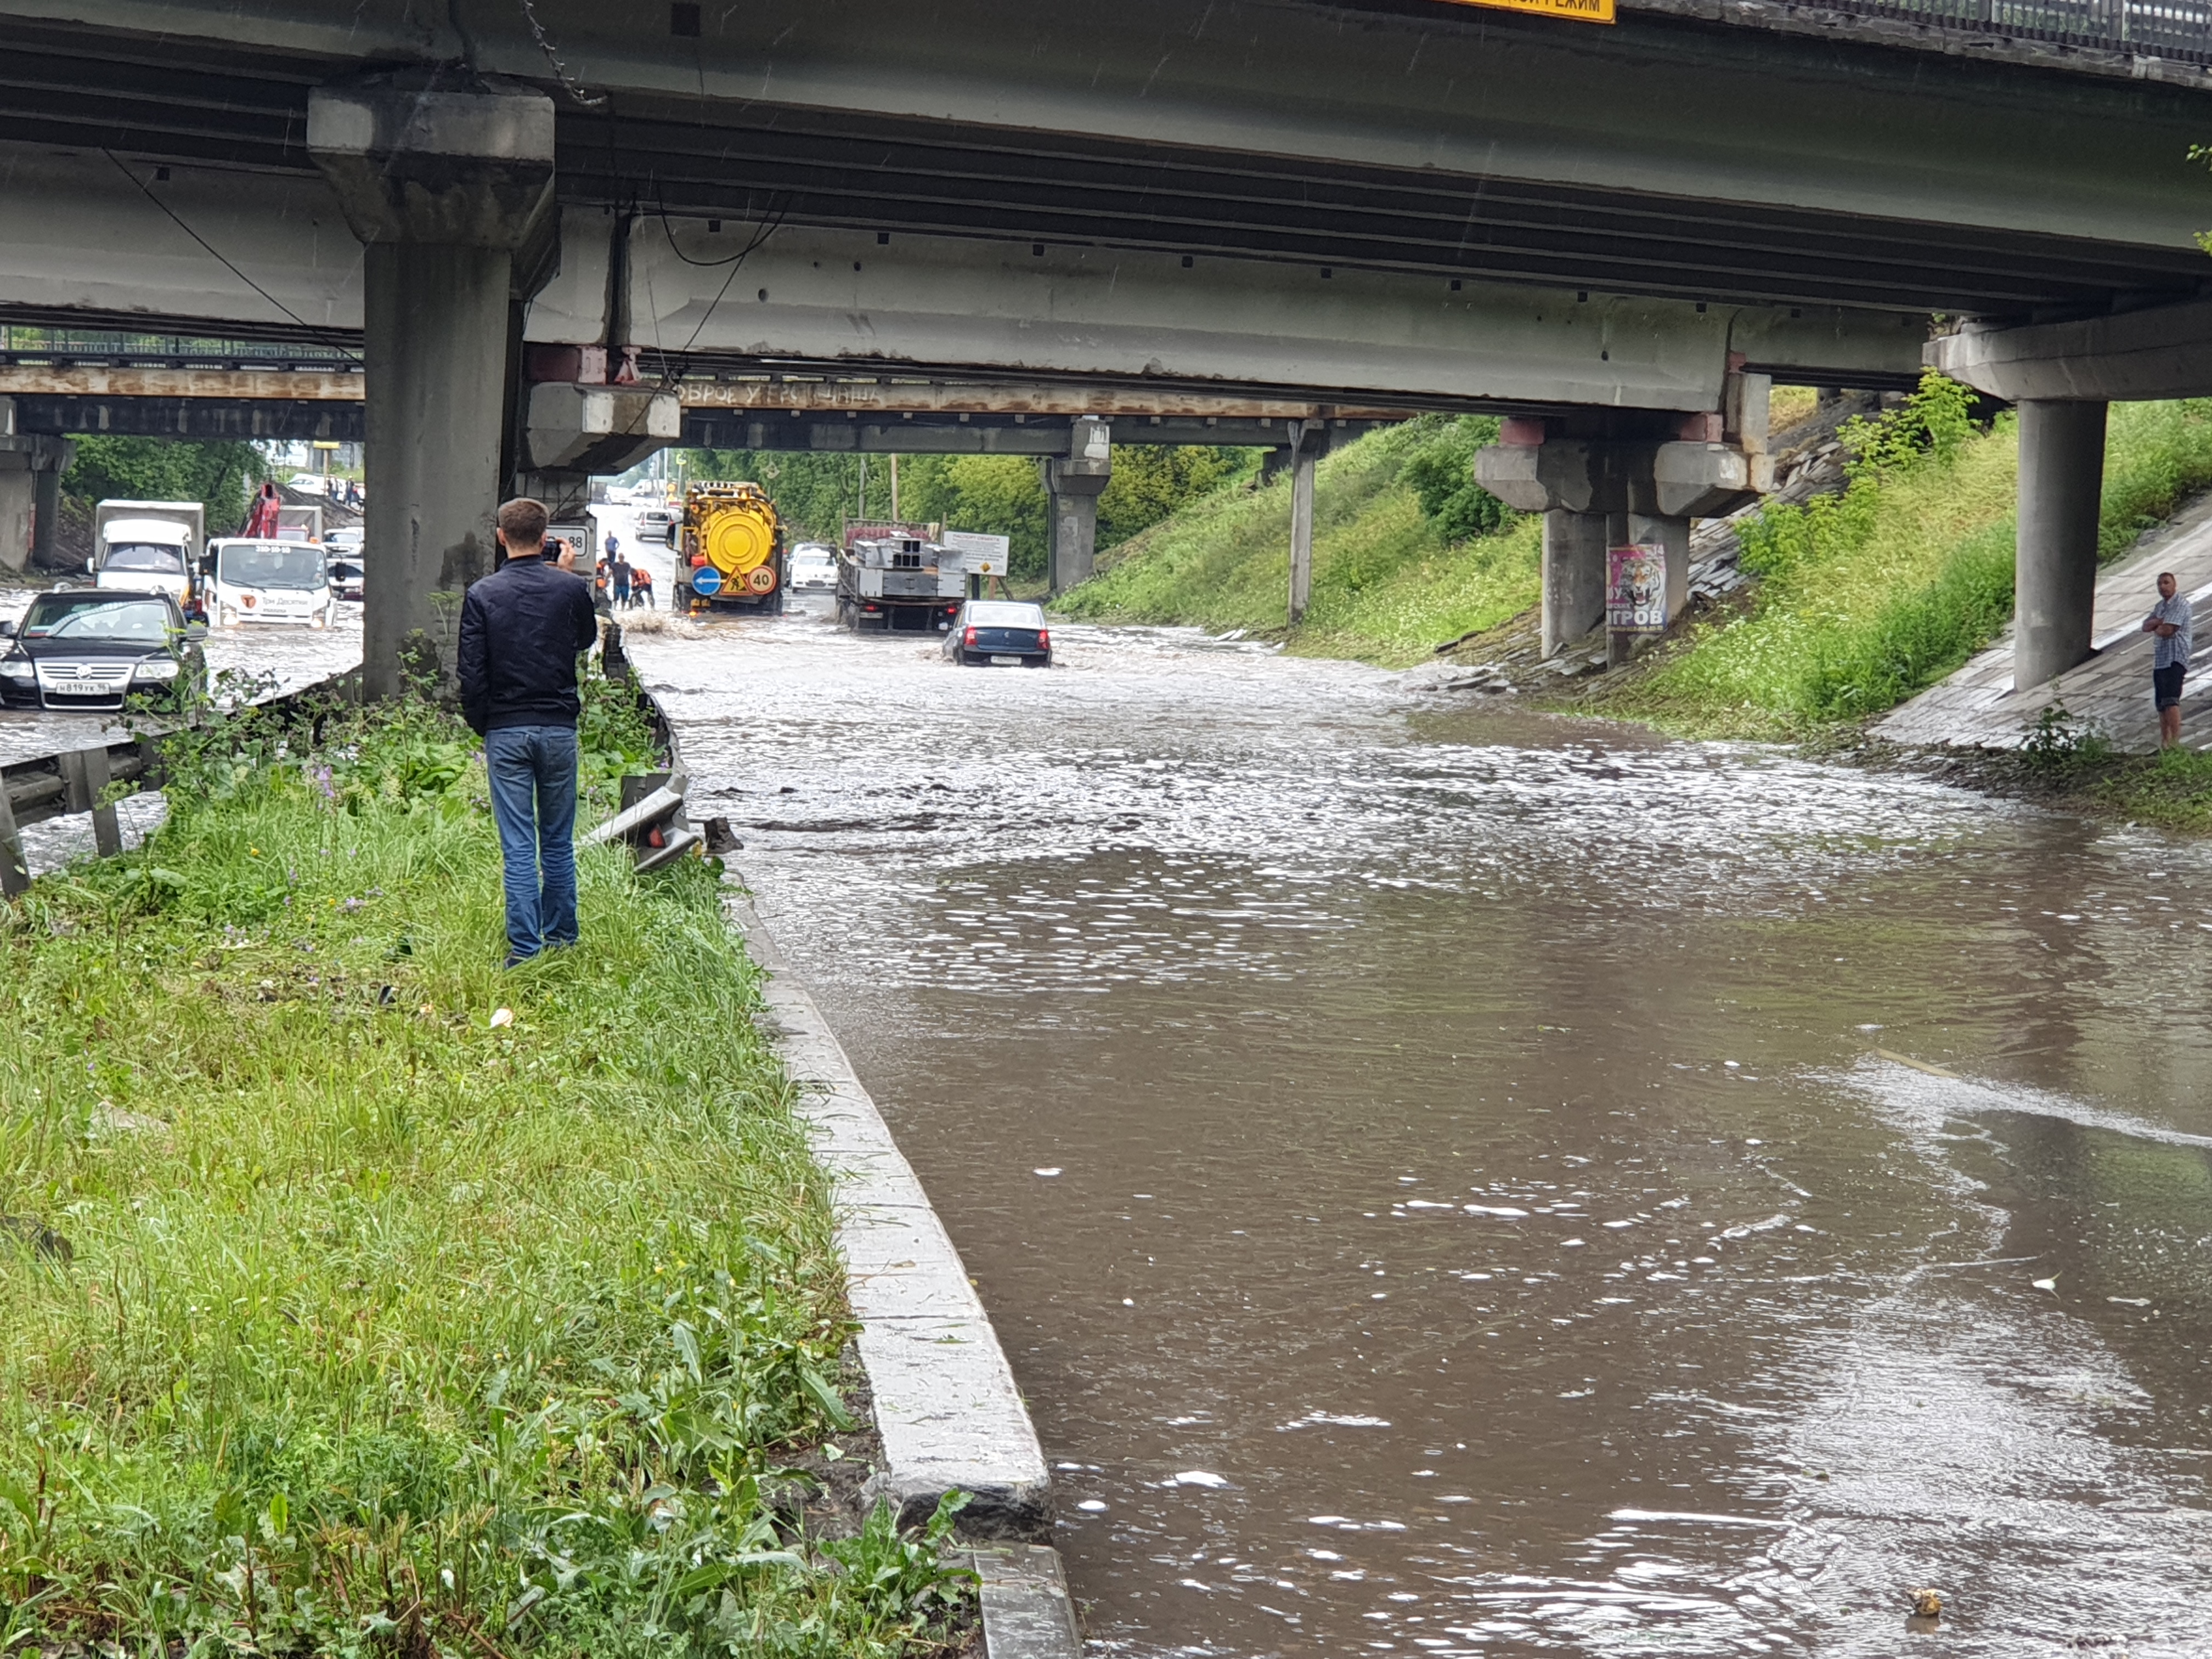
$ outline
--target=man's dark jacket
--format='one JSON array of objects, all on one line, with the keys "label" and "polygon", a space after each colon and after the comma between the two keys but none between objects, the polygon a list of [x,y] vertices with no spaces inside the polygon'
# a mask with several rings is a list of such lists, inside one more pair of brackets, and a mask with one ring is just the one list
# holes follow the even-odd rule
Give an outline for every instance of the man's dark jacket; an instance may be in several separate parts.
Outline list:
[{"label": "man's dark jacket", "polygon": [[478,734],[506,726],[575,726],[580,714],[575,659],[597,640],[598,623],[588,582],[538,557],[512,558],[496,572],[469,586],[464,602],[459,640],[459,679],[464,716]]}]

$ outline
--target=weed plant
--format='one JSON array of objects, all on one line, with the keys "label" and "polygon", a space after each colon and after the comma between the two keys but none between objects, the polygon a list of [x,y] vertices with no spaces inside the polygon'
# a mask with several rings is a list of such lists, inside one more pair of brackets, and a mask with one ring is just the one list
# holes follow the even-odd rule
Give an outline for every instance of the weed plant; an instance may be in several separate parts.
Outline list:
[{"label": "weed plant", "polygon": [[[410,702],[365,714],[329,710],[316,737],[246,711],[172,739],[169,819],[142,851],[42,879],[0,920],[0,1652],[479,1654],[894,1656],[933,1649],[961,1584],[938,1563],[951,1516],[904,1535],[881,1512],[860,1538],[826,1544],[797,1534],[763,1496],[792,1453],[853,1426],[831,1382],[848,1325],[821,1176],[789,1109],[789,1085],[755,1032],[753,975],[720,919],[715,870],[696,859],[641,878],[615,851],[581,852],[582,944],[502,974],[500,860],[475,744],[447,714]],[[651,745],[620,693],[596,686],[585,728],[600,791]]]}]

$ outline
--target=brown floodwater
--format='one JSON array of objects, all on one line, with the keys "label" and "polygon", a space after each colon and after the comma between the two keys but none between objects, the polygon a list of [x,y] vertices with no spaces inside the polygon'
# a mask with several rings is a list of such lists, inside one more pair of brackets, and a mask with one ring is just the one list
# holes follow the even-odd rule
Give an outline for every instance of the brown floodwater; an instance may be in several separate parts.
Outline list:
[{"label": "brown floodwater", "polygon": [[[762,909],[852,1053],[977,1279],[1058,1472],[1059,1536],[1096,1652],[1160,1655],[2211,1655],[2212,1234],[2212,859],[2203,848],[1896,777],[1516,712],[1353,665],[1295,660],[1181,631],[1058,627],[1052,672],[954,670],[926,641],[852,637],[797,616],[635,641],[699,777],[693,810],[732,817]],[[1907,1629],[1908,1593],[1929,1587],[1948,1606],[1936,1632]]]}]

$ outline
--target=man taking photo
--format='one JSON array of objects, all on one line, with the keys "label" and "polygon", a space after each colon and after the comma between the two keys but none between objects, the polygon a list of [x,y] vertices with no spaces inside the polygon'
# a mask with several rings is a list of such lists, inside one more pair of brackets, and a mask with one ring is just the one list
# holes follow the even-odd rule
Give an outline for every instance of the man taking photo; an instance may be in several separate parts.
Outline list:
[{"label": "man taking photo", "polygon": [[464,715],[483,738],[492,805],[503,854],[508,969],[550,947],[574,944],[579,930],[573,837],[578,793],[578,656],[597,640],[598,624],[588,582],[544,559],[548,510],[536,499],[517,498],[497,511],[497,539],[507,556],[500,569],[469,586],[463,605],[459,642],[459,678]]}]

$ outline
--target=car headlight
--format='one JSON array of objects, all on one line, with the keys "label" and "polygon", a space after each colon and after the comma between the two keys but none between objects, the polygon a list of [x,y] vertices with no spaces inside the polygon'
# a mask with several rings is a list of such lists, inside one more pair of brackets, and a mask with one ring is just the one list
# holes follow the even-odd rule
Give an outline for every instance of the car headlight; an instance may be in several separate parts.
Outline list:
[{"label": "car headlight", "polygon": [[179,665],[173,659],[167,658],[154,658],[141,662],[137,665],[133,677],[135,681],[153,683],[175,680],[179,672]]},{"label": "car headlight", "polygon": [[4,657],[0,657],[0,677],[16,681],[29,681],[35,678],[34,665],[29,659],[19,653],[12,652]]}]

